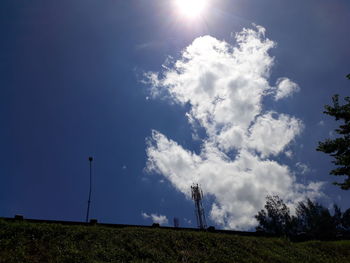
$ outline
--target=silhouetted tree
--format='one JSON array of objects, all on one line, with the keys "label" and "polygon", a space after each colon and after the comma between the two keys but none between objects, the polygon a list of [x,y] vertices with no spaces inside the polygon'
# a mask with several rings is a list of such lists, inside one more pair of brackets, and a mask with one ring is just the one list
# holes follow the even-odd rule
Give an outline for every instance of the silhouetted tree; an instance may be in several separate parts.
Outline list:
[{"label": "silhouetted tree", "polygon": [[350,208],[348,209],[343,213],[342,218],[342,225],[345,231],[350,232]]},{"label": "silhouetted tree", "polygon": [[[310,238],[319,239],[331,239],[336,237],[337,231],[337,227],[335,218],[330,214],[329,210],[316,202],[312,202],[309,198],[305,203],[303,202],[299,202],[296,208],[296,212],[298,221],[298,231],[305,232]],[[336,218],[338,218],[340,210],[337,210],[336,214]],[[340,219],[339,222],[340,225]]]},{"label": "silhouetted tree", "polygon": [[256,231],[264,231],[264,232],[281,236],[286,236],[296,240],[311,239],[329,240],[346,233],[350,233],[350,208],[343,214],[338,206],[334,204],[334,213],[332,216],[329,210],[318,203],[308,199],[304,202],[299,202],[296,208],[296,216],[290,216],[290,210],[279,196],[267,196],[266,199],[265,209],[259,211],[255,217],[260,224],[256,227]]},{"label": "silhouetted tree", "polygon": [[263,232],[279,235],[289,235],[293,228],[293,223],[296,220],[290,216],[290,211],[288,207],[284,203],[282,199],[277,196],[272,196],[268,195],[266,198],[265,210],[261,210],[255,217],[259,223],[258,227],[255,229],[258,231],[265,231]]},{"label": "silhouetted tree", "polygon": [[[323,142],[319,142],[317,150],[331,155],[334,159],[332,162],[337,166],[335,169],[331,170],[330,174],[337,176],[348,176],[342,183],[335,182],[334,184],[339,185],[342,189],[346,190],[350,189],[350,97],[344,97],[346,104],[342,105],[339,105],[339,95],[334,95],[332,99],[333,99],[333,106],[325,105],[325,109],[324,113],[334,117],[337,121],[340,120],[344,123],[338,127],[335,131],[340,137],[333,139],[327,139]],[[350,79],[350,73],[346,76]]]},{"label": "silhouetted tree", "polygon": [[335,204],[334,203],[334,208],[333,223],[335,226],[337,236],[339,233],[340,235],[343,230],[342,221],[342,217],[343,215],[340,208]]}]

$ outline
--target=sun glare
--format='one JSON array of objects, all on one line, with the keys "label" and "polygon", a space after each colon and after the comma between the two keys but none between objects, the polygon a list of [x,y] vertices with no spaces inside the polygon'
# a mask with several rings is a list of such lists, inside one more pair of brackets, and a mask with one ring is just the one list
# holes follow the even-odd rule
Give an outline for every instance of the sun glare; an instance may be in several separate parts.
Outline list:
[{"label": "sun glare", "polygon": [[199,16],[204,10],[207,4],[207,1],[205,0],[175,0],[176,2],[177,7],[181,14],[182,14],[189,18],[195,18]]}]

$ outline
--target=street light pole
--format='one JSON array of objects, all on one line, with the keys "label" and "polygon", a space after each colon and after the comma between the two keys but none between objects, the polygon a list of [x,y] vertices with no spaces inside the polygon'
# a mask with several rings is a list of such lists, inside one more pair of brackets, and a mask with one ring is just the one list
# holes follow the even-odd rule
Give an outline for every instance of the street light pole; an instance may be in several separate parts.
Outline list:
[{"label": "street light pole", "polygon": [[91,200],[92,184],[92,165],[93,157],[90,156],[88,159],[89,160],[90,176],[90,182],[89,193],[88,204],[87,208],[86,221],[88,224],[89,217],[89,213]]}]

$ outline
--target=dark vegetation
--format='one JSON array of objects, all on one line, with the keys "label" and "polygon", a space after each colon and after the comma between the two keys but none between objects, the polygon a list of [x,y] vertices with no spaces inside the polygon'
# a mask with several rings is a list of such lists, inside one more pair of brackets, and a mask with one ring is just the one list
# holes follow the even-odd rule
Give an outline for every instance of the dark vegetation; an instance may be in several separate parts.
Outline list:
[{"label": "dark vegetation", "polygon": [[147,228],[110,228],[97,225],[91,226],[68,225],[20,222],[9,222],[0,220],[0,263],[23,262],[116,262],[273,262],[350,262],[350,241],[333,241],[329,242],[313,241],[294,243],[284,238],[246,237],[242,236],[195,231],[186,231],[177,229]]},{"label": "dark vegetation", "polygon": [[[339,137],[332,139],[328,139],[323,142],[319,142],[318,146],[317,151],[321,151],[333,157],[334,159],[332,162],[336,165],[335,169],[331,170],[330,174],[337,176],[346,176],[345,180],[341,183],[335,182],[334,184],[338,185],[344,190],[350,190],[350,97],[344,97],[346,104],[342,105],[339,104],[339,95],[334,95],[332,99],[333,99],[333,106],[325,105],[325,109],[324,113],[333,117],[338,121],[340,120],[343,123],[335,131]],[[350,73],[346,77],[350,79]]]},{"label": "dark vegetation", "polygon": [[323,240],[332,240],[344,238],[350,239],[350,208],[343,213],[338,206],[334,205],[334,211],[332,215],[329,210],[320,204],[309,199],[304,202],[299,202],[296,208],[296,215],[291,215],[289,209],[283,201],[277,196],[267,196],[266,199],[265,209],[262,210],[255,216],[259,223],[256,231],[262,231],[280,236],[284,236],[289,238],[292,240],[310,240],[314,239]]}]

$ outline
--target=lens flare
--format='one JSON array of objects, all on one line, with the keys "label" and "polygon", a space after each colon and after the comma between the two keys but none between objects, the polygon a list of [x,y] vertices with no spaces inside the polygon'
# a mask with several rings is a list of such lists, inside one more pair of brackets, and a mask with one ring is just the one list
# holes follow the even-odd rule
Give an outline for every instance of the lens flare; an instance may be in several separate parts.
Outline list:
[{"label": "lens flare", "polygon": [[175,0],[176,2],[177,7],[180,13],[184,15],[189,18],[195,18],[201,15],[205,9],[207,5],[207,1],[205,0]]}]

